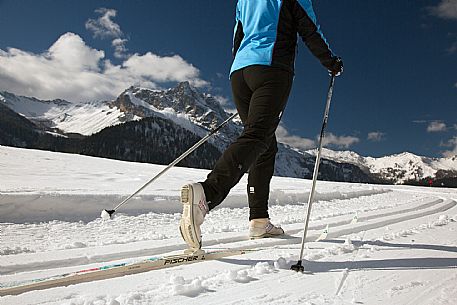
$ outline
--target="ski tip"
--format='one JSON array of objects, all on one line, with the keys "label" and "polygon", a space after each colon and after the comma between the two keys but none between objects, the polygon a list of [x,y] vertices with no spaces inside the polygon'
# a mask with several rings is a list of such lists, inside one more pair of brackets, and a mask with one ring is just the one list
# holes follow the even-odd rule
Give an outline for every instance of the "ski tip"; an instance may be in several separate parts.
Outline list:
[{"label": "ski tip", "polygon": [[106,210],[106,209],[101,212],[101,218],[104,220],[108,220],[113,218],[113,213],[114,215],[115,210]]}]

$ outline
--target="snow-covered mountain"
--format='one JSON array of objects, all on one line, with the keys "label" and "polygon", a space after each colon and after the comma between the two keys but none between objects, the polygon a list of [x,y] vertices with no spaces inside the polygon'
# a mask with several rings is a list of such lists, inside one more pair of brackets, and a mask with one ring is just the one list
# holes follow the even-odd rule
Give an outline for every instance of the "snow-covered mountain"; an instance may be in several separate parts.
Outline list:
[{"label": "snow-covered mountain", "polygon": [[[123,92],[114,102],[110,103],[111,106],[121,110],[123,112],[132,114],[138,117],[147,117],[156,116],[173,121],[177,125],[194,133],[201,137],[205,136],[209,130],[219,125],[229,117],[231,114],[224,110],[221,105],[212,95],[199,92],[196,88],[194,88],[187,82],[181,82],[176,87],[163,91],[132,87]],[[311,156],[304,157],[303,153],[295,150],[280,143],[278,146],[279,151],[276,163],[275,175],[293,177],[309,177],[312,170],[312,162],[308,162]],[[215,146],[221,153],[242,131],[242,123],[238,117],[232,121],[222,130],[208,141]],[[330,180],[331,177],[324,177]]]},{"label": "snow-covered mountain", "polygon": [[[457,156],[445,158],[432,158],[420,156],[407,152],[379,158],[368,157],[364,157],[352,151],[334,151],[327,149],[323,149],[323,155],[328,159],[341,163],[349,163],[357,166],[365,172],[373,174],[384,180],[388,180],[398,184],[404,183],[410,181],[417,181],[429,177],[441,179],[447,176],[457,177]],[[316,151],[309,151],[307,152],[314,155]]]},{"label": "snow-covered mountain", "polygon": [[[22,97],[6,92],[0,92],[1,100],[7,106],[17,113],[49,131],[66,135],[78,133],[87,136],[95,134],[105,129],[125,123],[152,117],[161,119],[201,137],[207,134],[209,129],[216,127],[230,116],[213,96],[198,91],[187,82],[181,82],[176,87],[166,90],[153,90],[135,87],[131,87],[121,93],[117,99],[113,101],[92,102],[75,104],[63,100],[44,101],[34,98]],[[275,174],[280,176],[301,177],[308,177],[312,170],[312,162],[307,162],[302,153],[280,144],[276,170]],[[221,152],[242,132],[242,125],[239,119],[235,119],[216,135],[208,142]],[[333,177],[324,175],[325,179],[329,180]],[[346,181],[351,181],[348,174]]]},{"label": "snow-covered mountain", "polygon": [[[228,118],[230,114],[224,110],[219,102],[212,95],[201,93],[187,82],[181,82],[176,87],[166,90],[154,90],[132,87],[123,92],[114,102],[109,103],[110,106],[124,113],[128,113],[141,118],[156,116],[169,120],[201,137],[205,136],[209,130],[216,127]],[[209,141],[215,143],[221,150],[230,144],[231,140],[240,134],[242,127],[240,120],[234,120],[227,125],[223,130]]]},{"label": "snow-covered mountain", "polygon": [[109,106],[108,102],[98,102],[74,103],[59,99],[50,101],[39,100],[35,98],[19,96],[6,92],[0,92],[0,101],[17,113],[22,115],[36,124],[58,132],[69,133],[78,133],[82,135],[90,135],[99,131],[107,127],[122,123],[129,120],[138,119],[120,111],[120,110]]},{"label": "snow-covered mountain", "polygon": [[[52,143],[47,146],[25,145],[17,145],[28,141],[17,139],[8,143],[2,142],[2,133],[0,129],[0,144],[73,152],[126,160],[165,164],[185,150],[194,137],[202,137],[207,134],[209,129],[216,127],[230,116],[216,98],[193,87],[187,82],[181,82],[176,87],[165,90],[154,90],[136,87],[131,87],[123,92],[113,101],[104,101],[81,103],[73,103],[62,100],[45,101],[34,98],[24,97],[5,92],[0,92],[0,103],[26,118],[48,133],[59,134],[65,137],[80,134],[86,139],[84,143],[58,144]],[[324,149],[319,178],[324,180],[379,183],[395,183],[399,184],[411,181],[418,181],[427,177],[442,178],[457,177],[457,157],[452,158],[434,159],[422,157],[407,153],[379,158],[363,157],[353,152],[345,151],[341,152]],[[314,164],[314,151],[304,152],[280,143],[276,163],[275,175],[292,177],[311,178]],[[203,151],[197,151],[192,160],[185,164],[196,167],[210,167],[218,157],[213,151],[221,152],[242,132],[242,122],[236,118],[211,139]],[[172,154],[163,154],[163,150],[173,145]],[[14,123],[16,126],[25,125],[23,121]],[[40,143],[52,141],[48,138]],[[205,158],[203,162],[196,161]]]}]

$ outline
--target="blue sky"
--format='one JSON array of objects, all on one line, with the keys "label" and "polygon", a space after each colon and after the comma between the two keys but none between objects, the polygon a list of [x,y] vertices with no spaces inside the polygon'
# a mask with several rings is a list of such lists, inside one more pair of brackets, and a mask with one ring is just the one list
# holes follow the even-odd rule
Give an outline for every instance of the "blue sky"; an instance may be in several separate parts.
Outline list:
[{"label": "blue sky", "polygon": [[[160,88],[171,86],[178,81],[187,80],[226,101],[226,107],[232,107],[228,72],[230,67],[235,0],[227,1],[200,0],[194,1],[173,0],[161,1],[132,0],[116,1],[0,0],[0,90],[44,98],[65,98],[76,101],[81,100],[111,98],[132,84]],[[457,0],[415,1],[371,1],[349,0],[342,1],[314,0],[314,7],[323,31],[333,50],[344,59],[345,73],[337,80],[328,129],[328,147],[340,150],[352,150],[366,156],[380,156],[407,151],[426,156],[439,157],[457,153]],[[304,46],[300,44],[293,90],[278,134],[284,142],[310,149],[315,144],[320,128],[329,76]]]}]

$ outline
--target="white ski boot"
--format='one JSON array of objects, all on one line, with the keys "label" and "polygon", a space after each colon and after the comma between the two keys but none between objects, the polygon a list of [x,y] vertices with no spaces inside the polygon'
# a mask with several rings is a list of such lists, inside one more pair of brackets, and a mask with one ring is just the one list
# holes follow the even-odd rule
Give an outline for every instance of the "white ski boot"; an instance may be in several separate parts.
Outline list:
[{"label": "white ski boot", "polygon": [[250,239],[255,239],[280,236],[284,234],[284,230],[281,227],[273,225],[268,218],[262,218],[260,219],[254,219],[250,221],[250,226],[249,235]]},{"label": "white ski boot", "polygon": [[202,185],[199,183],[192,183],[183,186],[181,192],[181,202],[183,205],[183,211],[180,223],[180,231],[184,240],[189,246],[191,251],[200,249],[202,245],[202,241],[200,225],[203,223],[205,217],[209,210]]}]

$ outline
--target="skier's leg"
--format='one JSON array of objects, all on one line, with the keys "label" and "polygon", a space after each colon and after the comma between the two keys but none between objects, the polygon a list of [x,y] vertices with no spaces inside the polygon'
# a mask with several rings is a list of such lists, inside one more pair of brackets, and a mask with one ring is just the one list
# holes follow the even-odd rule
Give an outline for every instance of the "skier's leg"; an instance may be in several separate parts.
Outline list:
[{"label": "skier's leg", "polygon": [[[248,113],[244,120],[244,130],[240,137],[228,147],[216,164],[213,170],[208,176],[206,181],[202,183],[206,194],[210,210],[222,202],[232,187],[237,184],[243,175],[261,155],[267,152],[270,147],[276,129],[288,98],[292,83],[292,74],[288,71],[267,66],[251,66],[242,70],[232,78],[232,86],[237,107],[245,109],[246,99],[236,99],[236,93],[250,90],[253,92],[250,100]],[[240,77],[243,81],[238,89]]]},{"label": "skier's leg", "polygon": [[[204,182],[184,186],[182,191],[184,195],[181,199],[184,205],[183,216],[180,227],[183,238],[192,248],[201,248],[200,226],[207,211],[212,209],[223,201],[232,187],[237,184],[245,172],[250,168],[257,158],[268,150],[272,138],[279,122],[289,94],[292,82],[292,74],[281,69],[264,66],[253,66],[241,70],[232,81],[233,92],[242,92],[243,97],[236,102],[245,126],[243,132],[239,138],[227,148],[216,164],[213,170]],[[274,228],[269,221],[265,224],[263,219],[261,223],[262,232]],[[196,190],[193,196],[189,196],[188,189]],[[252,95],[249,102],[249,96],[252,91]],[[263,234],[259,237],[267,236]]]},{"label": "skier's leg", "polygon": [[274,170],[275,157],[277,152],[277,146],[276,137],[273,136],[268,150],[260,156],[255,163],[251,167],[249,171],[248,182],[248,194],[250,213],[249,217],[250,223],[249,235],[251,239],[279,236],[284,234],[284,231],[281,227],[273,225],[270,221],[268,211],[268,201],[269,197],[270,183]]},{"label": "skier's leg", "polygon": [[268,209],[268,203],[270,187],[270,182],[274,172],[275,157],[278,150],[277,147],[276,137],[272,136],[268,150],[258,157],[257,161],[249,168],[247,191],[250,211],[249,220],[261,218],[269,218]]},{"label": "skier's leg", "polygon": [[[253,238],[258,238],[278,236],[284,234],[284,230],[272,224],[269,219],[268,208],[268,203],[270,186],[270,182],[274,171],[275,158],[277,151],[277,145],[276,138],[274,133],[280,120],[286,104],[292,83],[292,75],[289,74],[290,78],[282,97],[276,97],[274,107],[279,107],[274,113],[277,115],[273,119],[275,123],[273,132],[269,134],[268,149],[257,157],[255,162],[251,167],[249,171],[248,184],[248,195],[250,211],[249,219],[250,219],[249,237]],[[269,86],[263,86],[256,92],[261,96],[269,96]],[[256,81],[258,79],[253,77],[252,81]],[[275,92],[281,92],[276,89]]]}]

